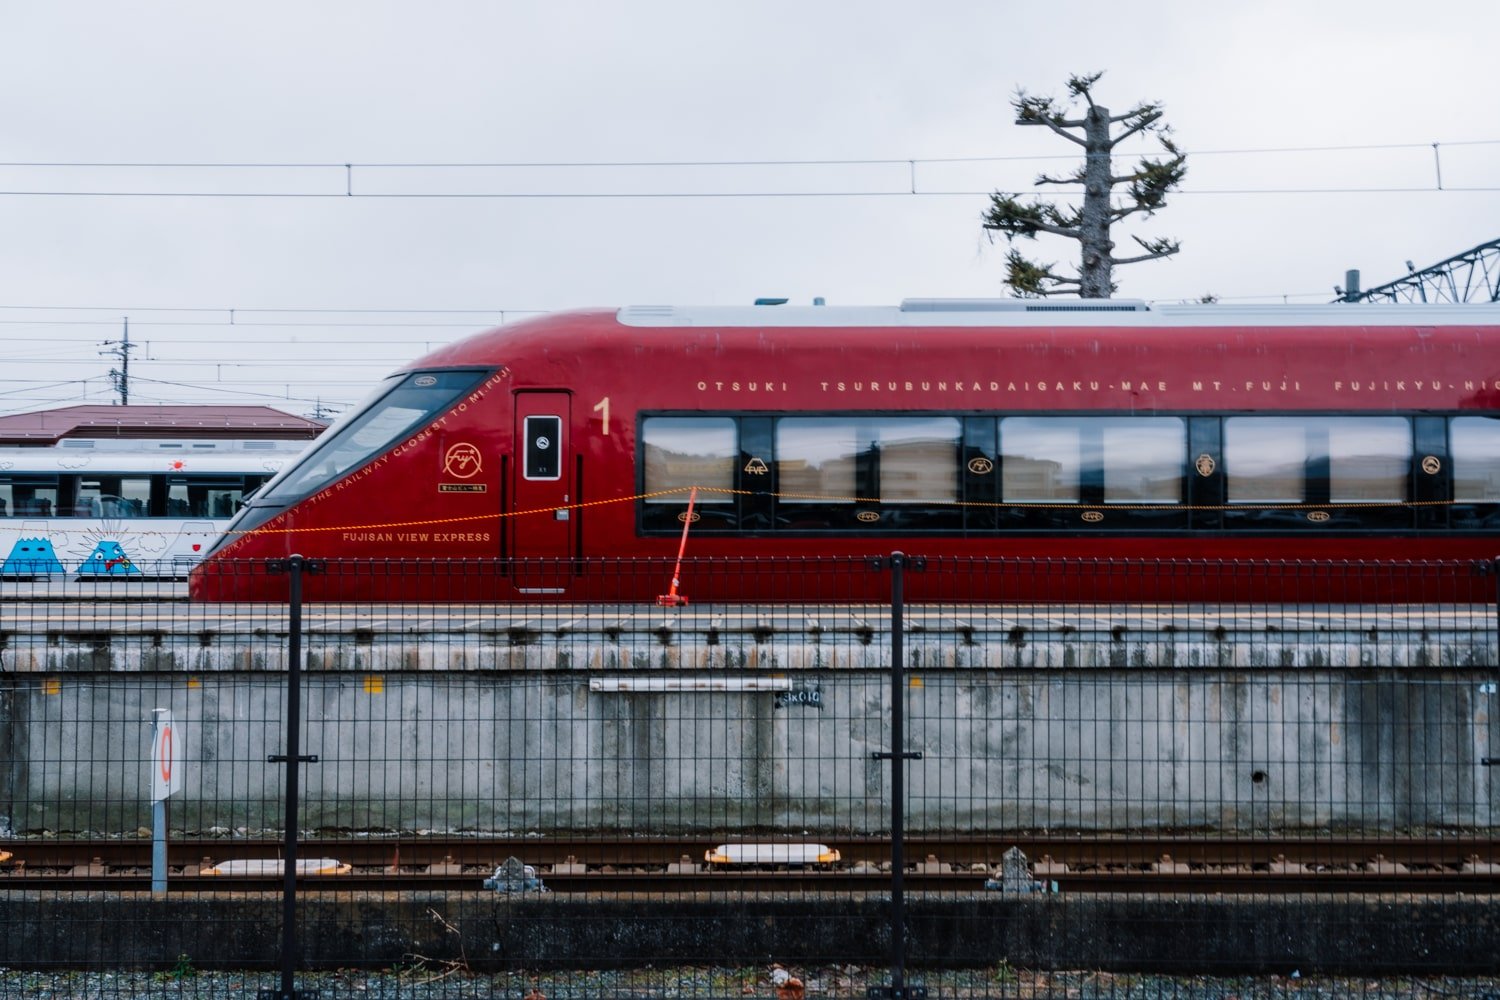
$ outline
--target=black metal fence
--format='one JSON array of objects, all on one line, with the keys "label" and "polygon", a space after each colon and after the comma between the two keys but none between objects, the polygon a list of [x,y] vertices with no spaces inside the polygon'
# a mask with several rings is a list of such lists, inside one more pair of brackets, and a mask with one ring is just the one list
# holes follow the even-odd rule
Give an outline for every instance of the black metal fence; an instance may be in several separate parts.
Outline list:
[{"label": "black metal fence", "polygon": [[930,560],[898,553],[876,559],[510,563],[283,562],[223,567],[218,595],[281,593],[280,602],[187,602],[180,580],[0,579],[0,995],[623,996],[1216,996],[1300,991],[1483,994],[1500,983],[1493,933],[1500,868],[1495,812],[1500,650],[1492,564]]}]

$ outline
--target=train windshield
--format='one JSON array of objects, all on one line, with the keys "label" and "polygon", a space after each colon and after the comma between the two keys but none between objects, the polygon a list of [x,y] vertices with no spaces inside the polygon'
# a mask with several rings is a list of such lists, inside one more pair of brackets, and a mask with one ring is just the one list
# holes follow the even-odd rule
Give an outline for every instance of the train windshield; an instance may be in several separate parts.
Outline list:
[{"label": "train windshield", "polygon": [[256,501],[288,502],[312,493],[382,453],[410,431],[423,426],[472,388],[486,373],[482,371],[443,371],[416,373],[400,378],[327,434],[299,463],[257,495]]}]

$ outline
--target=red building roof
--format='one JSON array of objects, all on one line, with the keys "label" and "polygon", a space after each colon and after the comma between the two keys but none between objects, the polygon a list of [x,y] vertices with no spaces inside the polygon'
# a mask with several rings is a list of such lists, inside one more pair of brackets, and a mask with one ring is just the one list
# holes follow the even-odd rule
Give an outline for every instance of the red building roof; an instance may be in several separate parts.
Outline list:
[{"label": "red building roof", "polygon": [[220,439],[312,439],[326,428],[326,424],[265,406],[207,405],[78,405],[0,417],[0,445],[51,445],[64,438],[169,438],[190,437]]}]

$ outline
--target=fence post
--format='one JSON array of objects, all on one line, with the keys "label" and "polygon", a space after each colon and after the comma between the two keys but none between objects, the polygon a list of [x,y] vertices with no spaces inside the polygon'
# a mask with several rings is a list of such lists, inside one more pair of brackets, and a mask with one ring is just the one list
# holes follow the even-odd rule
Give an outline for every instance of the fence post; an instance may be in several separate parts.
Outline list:
[{"label": "fence post", "polygon": [[317,756],[300,754],[302,575],[320,572],[323,568],[322,560],[306,560],[300,555],[293,555],[285,560],[270,560],[267,565],[268,573],[289,573],[288,669],[287,673],[285,754],[268,754],[267,763],[286,763],[283,900],[280,988],[276,991],[260,990],[259,1000],[311,1000],[315,992],[294,990],[294,979],[298,955],[295,916],[299,805],[299,763],[317,763]]},{"label": "fence post", "polygon": [[[1495,662],[1496,676],[1500,676],[1500,556],[1489,560],[1472,564],[1473,571],[1480,576],[1490,575],[1494,577],[1496,604],[1494,615],[1493,630],[1497,645],[1497,654]],[[1484,756],[1478,761],[1481,767],[1491,767],[1500,766],[1500,757],[1492,756]],[[1500,689],[1500,681],[1491,681],[1493,685]]]},{"label": "fence post", "polygon": [[[891,688],[891,748],[889,752],[875,752],[874,758],[891,760],[891,950],[890,960],[892,979],[889,987],[872,986],[866,991],[870,1000],[924,1000],[927,991],[922,987],[908,987],[905,983],[905,951],[906,923],[904,901],[904,833],[905,761],[922,757],[920,752],[905,751],[904,714],[904,574],[909,562],[903,552],[897,551],[891,554],[888,564],[891,571]],[[920,568],[922,559],[912,561],[915,567]]]}]

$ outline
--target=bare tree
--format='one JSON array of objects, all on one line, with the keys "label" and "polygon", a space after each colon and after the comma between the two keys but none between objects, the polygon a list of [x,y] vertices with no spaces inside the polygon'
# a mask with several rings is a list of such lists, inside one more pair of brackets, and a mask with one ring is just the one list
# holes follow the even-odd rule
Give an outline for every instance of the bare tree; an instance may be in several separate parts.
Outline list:
[{"label": "bare tree", "polygon": [[[1067,177],[1038,175],[1035,184],[1083,185],[1083,205],[1063,208],[1037,197],[1024,202],[1013,195],[996,192],[981,220],[991,239],[999,232],[1011,243],[1018,237],[1033,239],[1041,232],[1079,241],[1082,250],[1077,278],[1056,274],[1053,263],[1033,263],[1011,247],[1007,255],[1007,284],[1021,297],[1076,293],[1082,298],[1109,298],[1116,288],[1111,275],[1115,266],[1162,258],[1179,252],[1180,242],[1167,238],[1146,239],[1131,236],[1144,252],[1131,257],[1115,257],[1111,226],[1133,215],[1151,216],[1166,204],[1165,196],[1180,183],[1186,171],[1186,155],[1173,143],[1170,127],[1161,121],[1163,110],[1159,102],[1142,103],[1123,114],[1111,116],[1108,109],[1095,104],[1091,91],[1103,72],[1068,78],[1069,103],[1063,108],[1050,97],[1038,97],[1019,90],[1013,104],[1019,125],[1042,125],[1084,149],[1084,164]],[[1142,132],[1153,133],[1170,158],[1142,158],[1131,172],[1114,175],[1111,152],[1123,141]],[[1068,119],[1066,112],[1079,97],[1088,105],[1081,117]],[[1113,189],[1126,185],[1117,201]]]}]

